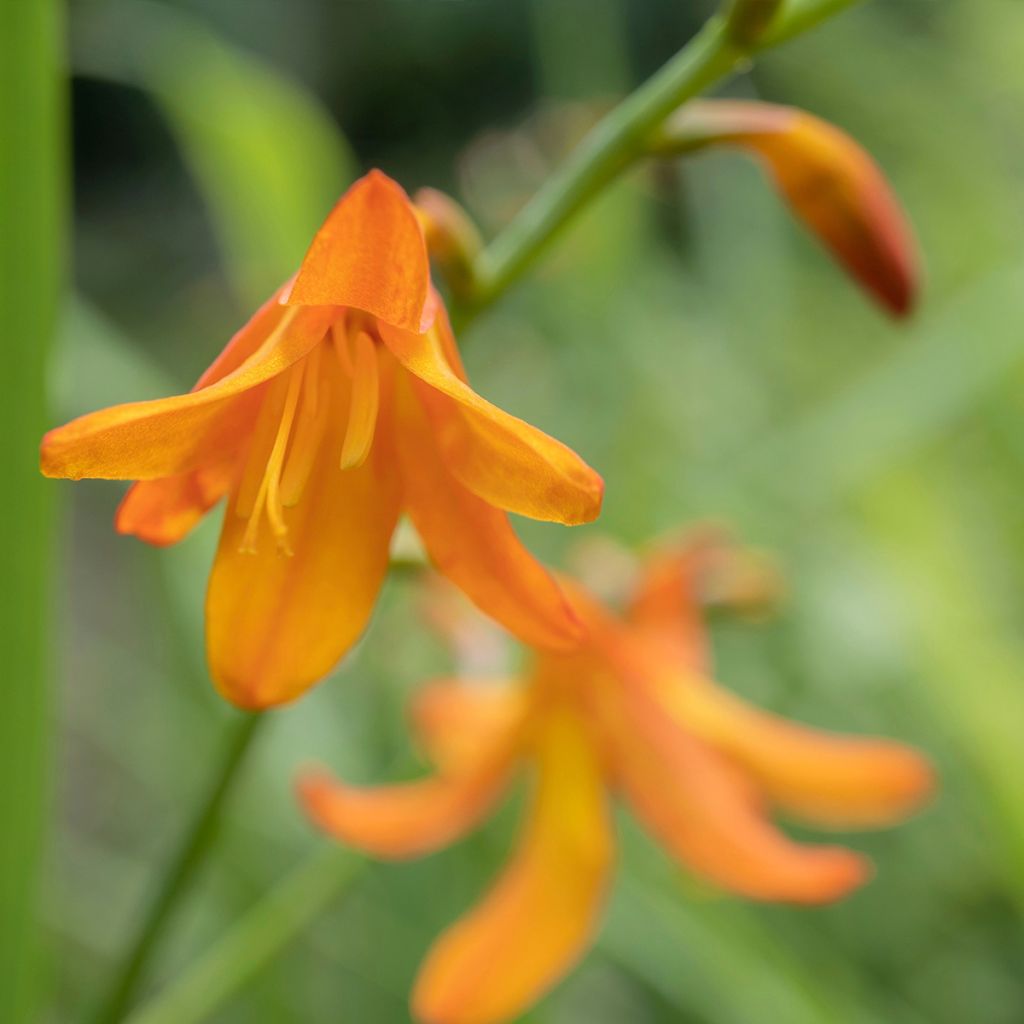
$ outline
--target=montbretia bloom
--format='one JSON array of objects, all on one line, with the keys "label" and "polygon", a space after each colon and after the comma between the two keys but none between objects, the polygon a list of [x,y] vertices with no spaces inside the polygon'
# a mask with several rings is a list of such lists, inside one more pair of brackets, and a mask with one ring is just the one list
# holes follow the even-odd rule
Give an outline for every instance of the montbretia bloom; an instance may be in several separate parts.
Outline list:
[{"label": "montbretia bloom", "polygon": [[929,764],[909,747],[878,739],[843,737],[806,728],[755,709],[711,682],[701,612],[703,599],[744,601],[750,594],[750,575],[736,569],[733,549],[704,541],[664,553],[652,561],[623,620],[578,588],[573,596],[590,628],[585,646],[567,655],[539,652],[526,683],[439,681],[421,691],[414,704],[413,724],[437,775],[424,780],[378,788],[355,788],[314,773],[300,780],[300,797],[316,825],[343,842],[383,858],[417,858],[457,839],[494,808],[519,770],[530,770],[532,787],[516,851],[484,900],[439,937],[421,969],[412,999],[414,1016],[425,1024],[494,1024],[517,1017],[570,969],[593,940],[613,865],[615,844],[610,814],[610,800],[619,796],[675,859],[710,882],[752,899],[814,905],[839,898],[868,879],[867,859],[842,847],[795,843],[771,822],[773,807],[818,826],[873,827],[900,820],[920,804],[932,786]]},{"label": "montbretia bloom", "polygon": [[480,398],[467,384],[442,302],[431,286],[427,250],[415,209],[401,188],[380,172],[370,172],[343,196],[315,237],[296,277],[269,300],[233,339],[189,394],[101,410],[48,433],[42,444],[42,471],[50,477],[135,479],[117,514],[117,529],[157,545],[176,543],[223,497],[229,499],[207,596],[207,648],[212,675],[222,694],[243,707],[261,708],[293,699],[325,675],[362,632],[387,570],[390,540],[400,512],[408,513],[436,565],[486,612],[529,643],[562,649],[573,646],[582,628],[558,584],[518,541],[505,512],[569,524],[591,521],[599,512],[603,481],[568,448]]}]

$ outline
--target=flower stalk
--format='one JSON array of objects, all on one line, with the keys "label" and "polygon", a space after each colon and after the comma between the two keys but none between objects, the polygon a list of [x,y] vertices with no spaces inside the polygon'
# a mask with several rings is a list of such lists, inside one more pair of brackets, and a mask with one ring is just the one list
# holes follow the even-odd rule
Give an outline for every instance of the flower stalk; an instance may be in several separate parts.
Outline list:
[{"label": "flower stalk", "polygon": [[209,787],[199,805],[177,851],[169,863],[119,971],[93,1018],[93,1024],[116,1024],[123,1020],[157,947],[162,933],[173,912],[179,897],[191,883],[215,837],[222,809],[236,782],[242,765],[264,721],[264,715],[250,714],[235,720],[229,729],[221,760],[211,778]]},{"label": "flower stalk", "polygon": [[733,13],[712,17],[679,53],[598,123],[562,166],[534,196],[513,221],[480,254],[475,267],[475,289],[461,311],[463,324],[501,295],[519,279],[574,216],[618,176],[646,154],[649,138],[678,107],[744,65],[754,53],[788,41],[859,0],[790,0],[767,24],[761,23],[755,33],[744,18],[747,32],[737,34]]}]

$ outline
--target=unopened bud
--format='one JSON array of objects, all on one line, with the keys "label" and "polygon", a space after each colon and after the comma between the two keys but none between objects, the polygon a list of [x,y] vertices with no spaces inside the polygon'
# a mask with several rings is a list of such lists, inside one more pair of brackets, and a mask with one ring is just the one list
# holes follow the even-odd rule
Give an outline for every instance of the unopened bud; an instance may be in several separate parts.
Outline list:
[{"label": "unopened bud", "polygon": [[824,121],[797,109],[757,102],[707,101],[688,104],[667,123],[650,148],[655,155],[671,155],[716,145],[740,146],[759,158],[795,215],[822,241],[846,270],[891,314],[902,317],[911,310],[917,289],[918,271],[916,252],[909,225],[893,192],[872,158],[850,136]]},{"label": "unopened bud", "polygon": [[660,545],[646,560],[631,605],[631,617],[649,624],[676,625],[693,621],[703,612],[726,612],[754,620],[763,619],[773,613],[781,602],[785,591],[783,576],[774,559],[766,553],[740,545],[725,527],[711,522],[691,528],[683,535]]},{"label": "unopened bud", "polygon": [[702,603],[707,609],[725,611],[746,619],[761,620],[775,613],[786,591],[783,576],[774,558],[766,552],[736,546],[716,549],[708,560],[698,581],[699,596]]},{"label": "unopened bud", "polygon": [[414,202],[424,233],[429,252],[456,296],[465,297],[472,295],[475,285],[475,263],[483,244],[477,228],[462,206],[443,192],[430,188],[422,188],[417,193]]}]

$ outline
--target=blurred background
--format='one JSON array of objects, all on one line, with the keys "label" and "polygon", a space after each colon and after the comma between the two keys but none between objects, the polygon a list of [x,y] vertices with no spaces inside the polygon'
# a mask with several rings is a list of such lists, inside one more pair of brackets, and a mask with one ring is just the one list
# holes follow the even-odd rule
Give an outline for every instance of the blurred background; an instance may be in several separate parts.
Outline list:
[{"label": "blurred background", "polygon": [[[878,314],[791,220],[757,169],[739,154],[718,153],[632,173],[574,223],[538,268],[462,338],[471,377],[479,392],[573,446],[609,481],[600,522],[573,530],[520,523],[529,545],[562,566],[582,542],[637,546],[690,520],[725,520],[747,542],[774,550],[789,577],[788,603],[770,624],[715,626],[720,681],[778,712],[838,730],[887,734],[922,746],[941,766],[942,796],[917,819],[889,833],[849,837],[878,861],[875,882],[838,906],[813,910],[755,906],[718,895],[685,876],[623,816],[621,866],[602,934],[587,961],[528,1017],[534,1023],[1016,1024],[1024,1019],[1024,354],[1024,7],[996,0],[890,0],[862,5],[758,61],[726,93],[800,105],[850,131],[875,155],[911,214],[927,277],[918,313],[897,327]],[[73,204],[73,283],[51,364],[50,424],[106,404],[186,390],[249,312],[296,264],[320,219],[354,176],[377,165],[412,190],[428,184],[456,194],[492,237],[600,112],[657,68],[694,32],[712,5],[678,0],[165,0],[73,0],[69,5]],[[46,484],[58,504],[54,610],[54,800],[45,878],[46,1022],[76,1021],[93,1002],[213,766],[232,713],[215,697],[203,667],[202,600],[219,514],[178,547],[160,552],[112,532],[121,484]],[[516,806],[458,847],[409,865],[362,865],[321,848],[290,797],[300,764],[319,759],[354,781],[384,781],[409,757],[402,705],[419,680],[451,668],[446,650],[423,624],[413,576],[392,578],[366,639],[329,682],[273,719],[247,765],[213,856],[174,924],[143,995],[161,990],[285,877],[282,906],[312,918],[283,950],[192,1018],[220,1022],[403,1022],[413,973],[433,937],[480,893],[502,860]]]}]

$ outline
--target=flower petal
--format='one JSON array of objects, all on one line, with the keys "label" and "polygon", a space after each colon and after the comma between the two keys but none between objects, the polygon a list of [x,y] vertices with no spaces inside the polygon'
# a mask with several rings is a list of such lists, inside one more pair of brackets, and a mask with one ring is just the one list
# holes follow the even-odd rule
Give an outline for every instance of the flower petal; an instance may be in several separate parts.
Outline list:
[{"label": "flower petal", "polygon": [[576,453],[546,434],[488,402],[475,393],[452,366],[445,349],[456,347],[444,309],[440,305],[434,327],[423,336],[383,327],[380,336],[402,365],[426,385],[417,389],[428,412],[445,465],[465,487],[493,506],[536,519],[574,525],[592,521],[600,512],[604,481]]},{"label": "flower petal", "polygon": [[414,1016],[424,1024],[495,1024],[517,1017],[572,968],[593,938],[613,858],[613,842],[599,761],[578,723],[557,709],[546,716],[539,740],[537,785],[518,850],[482,903],[446,931],[433,946],[418,976],[412,1000]]},{"label": "flower petal", "polygon": [[726,760],[674,724],[656,703],[631,684],[608,690],[600,706],[608,752],[618,781],[639,818],[684,865],[726,888],[754,899],[817,903],[837,899],[865,880],[868,868],[863,858],[845,848],[797,845],[774,827],[759,809],[755,792]]},{"label": "flower petal", "polygon": [[343,306],[366,311],[380,320],[406,330],[420,332],[428,326],[433,307],[428,300],[430,285],[429,263],[423,233],[410,200],[399,184],[375,169],[352,185],[337,203],[313,239],[287,300],[292,305]]},{"label": "flower petal", "polygon": [[483,752],[506,738],[523,723],[527,708],[523,688],[513,683],[490,680],[440,679],[427,684],[416,693],[411,706],[411,715],[417,740],[429,758],[444,771],[453,770],[481,756]]},{"label": "flower petal", "polygon": [[115,523],[118,533],[133,535],[151,544],[165,546],[178,542],[193,529],[209,509],[222,499],[230,488],[235,477],[235,459],[230,459],[183,474],[135,483],[130,487],[118,509]]},{"label": "flower petal", "polygon": [[692,550],[686,545],[659,552],[647,559],[627,613],[628,621],[639,630],[656,635],[667,644],[672,644],[675,657],[692,669],[705,671],[710,668],[711,658],[708,631],[698,591],[697,578],[698,567]]},{"label": "flower petal", "polygon": [[627,619],[634,628],[674,647],[673,662],[701,672],[709,672],[711,657],[706,619],[710,611],[721,609],[749,619],[761,619],[778,604],[783,587],[779,572],[772,560],[762,552],[739,545],[720,525],[705,524],[689,530],[680,538],[659,548],[646,558],[627,613]]},{"label": "flower petal", "polygon": [[345,785],[323,774],[310,774],[299,781],[299,797],[308,815],[323,830],[341,842],[381,858],[408,859],[424,855],[454,842],[478,823],[495,804],[505,789],[515,761],[516,748],[506,743],[495,747],[457,772],[410,783],[364,788]]},{"label": "flower petal", "polygon": [[521,543],[505,515],[468,491],[447,470],[434,443],[429,424],[405,374],[397,375],[398,452],[408,512],[436,567],[485,612],[526,643],[534,646],[565,649],[577,644],[582,634],[582,626],[557,582]]},{"label": "flower petal", "polygon": [[674,136],[709,145],[719,143],[743,146],[762,159],[792,211],[813,231],[851,275],[891,313],[900,317],[909,311],[917,289],[918,268],[911,231],[898,202],[875,162],[852,138],[834,126],[800,110],[765,103],[736,101],[708,101],[688,105],[669,124],[665,142],[670,150]]},{"label": "flower petal", "polygon": [[933,787],[933,772],[927,760],[909,747],[884,739],[848,737],[808,728],[758,710],[706,680],[688,677],[663,679],[660,694],[667,707],[686,727],[730,756],[754,776],[761,789],[778,805],[811,823],[836,827],[865,827],[889,824],[907,816],[928,796]]},{"label": "flower petal", "polygon": [[329,309],[289,309],[272,301],[264,306],[233,341],[207,374],[217,375],[251,347],[255,349],[245,360],[217,380],[186,394],[158,400],[119,405],[84,416],[48,433],[42,441],[41,471],[49,477],[125,479],[142,480],[177,475],[221,459],[240,448],[258,410],[260,386],[302,358],[320,341],[336,312]]},{"label": "flower petal", "polygon": [[343,472],[338,467],[345,416],[333,417],[298,504],[282,509],[292,556],[279,552],[264,523],[255,553],[242,552],[248,521],[237,513],[237,493],[229,504],[207,594],[207,646],[212,676],[223,695],[244,708],[263,708],[292,700],[324,677],[364,630],[387,570],[390,538],[398,515],[397,487],[388,452],[376,449],[361,467]]}]

